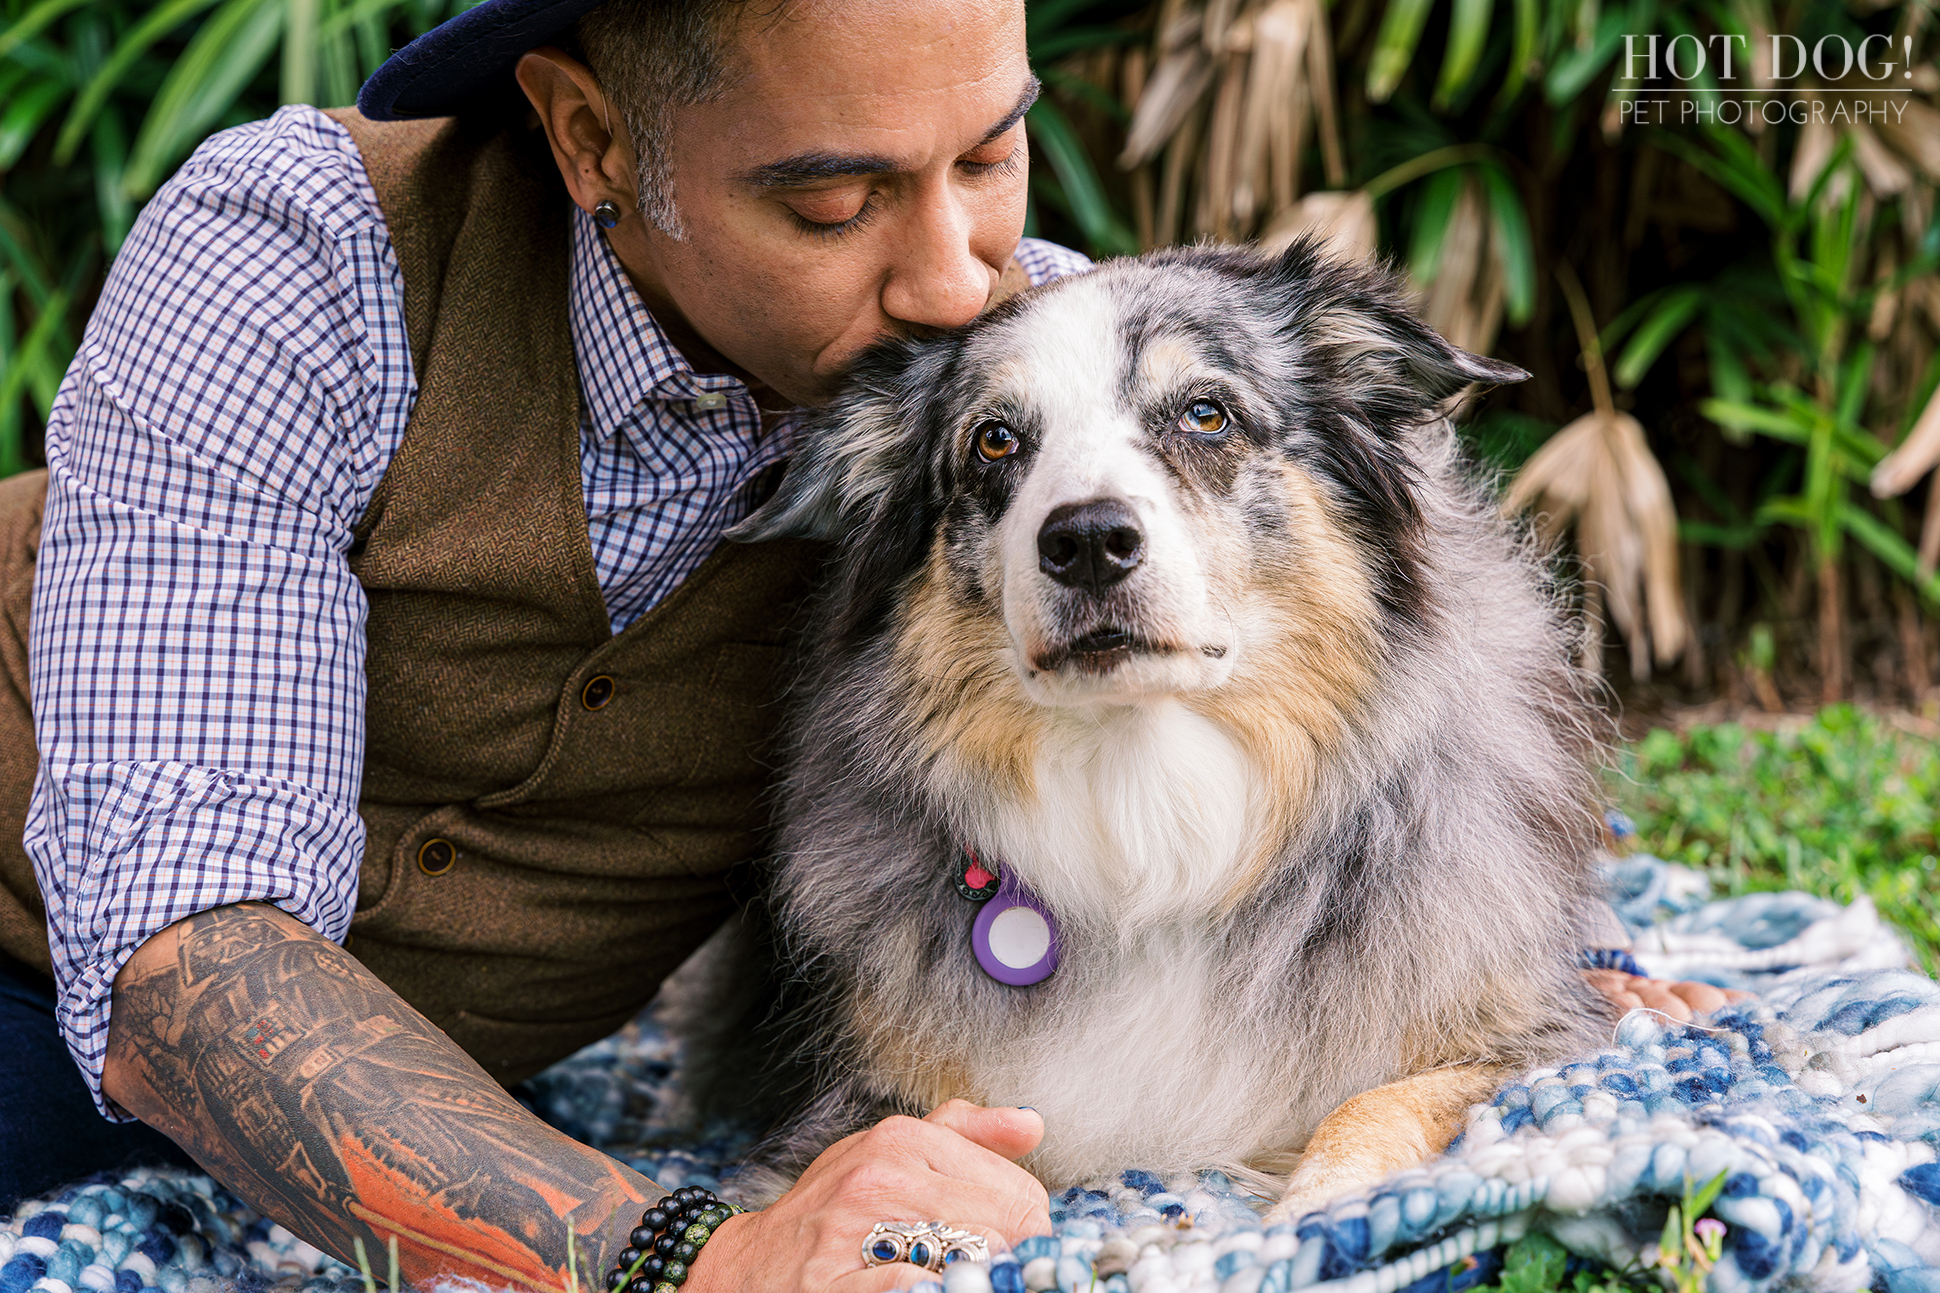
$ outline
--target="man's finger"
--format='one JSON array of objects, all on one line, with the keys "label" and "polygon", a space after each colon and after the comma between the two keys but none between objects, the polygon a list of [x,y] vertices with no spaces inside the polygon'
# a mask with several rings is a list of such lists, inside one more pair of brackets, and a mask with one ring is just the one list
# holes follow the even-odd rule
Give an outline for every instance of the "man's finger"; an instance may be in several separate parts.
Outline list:
[{"label": "man's finger", "polygon": [[959,1099],[949,1101],[934,1110],[923,1120],[949,1129],[978,1145],[1013,1162],[1036,1148],[1043,1138],[1044,1126],[1042,1117],[1033,1110],[1023,1108],[983,1107]]},{"label": "man's finger", "polygon": [[1694,981],[1682,981],[1669,984],[1667,990],[1684,1001],[1697,1013],[1709,1013],[1722,1008],[1728,1003],[1728,999],[1722,990],[1712,985]]},{"label": "man's finger", "polygon": [[[868,1197],[847,1194],[851,1204],[862,1204],[873,1220],[935,1217],[1008,1243],[1027,1235],[1049,1232],[1048,1198],[1042,1184],[1022,1168],[957,1131],[947,1120],[965,1119],[972,1128],[991,1133],[991,1125],[977,1116],[1000,1112],[955,1101],[924,1120],[893,1116],[845,1143],[844,1159],[856,1167],[869,1163],[900,1164],[895,1175],[873,1174],[866,1183]],[[1004,1114],[1025,1119],[1024,1133],[1041,1129],[1041,1120],[1023,1111],[1005,1109]]]},{"label": "man's finger", "polygon": [[1679,1022],[1689,1022],[1693,1016],[1692,1007],[1672,992],[1668,986],[1659,981],[1647,979],[1636,979],[1633,984],[1632,990],[1643,999],[1647,1006],[1668,1015]]},{"label": "man's finger", "polygon": [[861,1266],[858,1255],[858,1268],[855,1272],[843,1275],[825,1286],[829,1293],[885,1293],[889,1290],[906,1289],[927,1281],[938,1282],[942,1277],[923,1268],[905,1262],[875,1267]]}]

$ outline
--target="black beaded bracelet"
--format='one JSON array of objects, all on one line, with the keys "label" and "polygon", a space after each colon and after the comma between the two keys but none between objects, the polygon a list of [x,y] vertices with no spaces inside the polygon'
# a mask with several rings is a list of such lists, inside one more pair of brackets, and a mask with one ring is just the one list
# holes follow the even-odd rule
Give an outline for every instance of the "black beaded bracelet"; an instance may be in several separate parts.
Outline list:
[{"label": "black beaded bracelet", "polygon": [[666,1196],[643,1214],[641,1224],[630,1233],[629,1246],[620,1252],[615,1268],[607,1274],[605,1286],[609,1293],[675,1293],[686,1281],[694,1259],[720,1223],[746,1210],[717,1198],[713,1193],[700,1187],[684,1187]]}]

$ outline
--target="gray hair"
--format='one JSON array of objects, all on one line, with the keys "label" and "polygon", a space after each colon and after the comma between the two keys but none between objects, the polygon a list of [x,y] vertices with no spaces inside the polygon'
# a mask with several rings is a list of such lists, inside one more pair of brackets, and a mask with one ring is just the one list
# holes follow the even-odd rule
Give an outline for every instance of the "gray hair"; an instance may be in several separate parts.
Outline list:
[{"label": "gray hair", "polygon": [[746,0],[608,0],[579,19],[572,32],[584,58],[624,121],[637,154],[637,205],[646,218],[669,237],[684,239],[685,231],[677,209],[671,159],[672,120],[676,107],[713,101],[731,87],[732,77],[728,48],[735,19]]}]

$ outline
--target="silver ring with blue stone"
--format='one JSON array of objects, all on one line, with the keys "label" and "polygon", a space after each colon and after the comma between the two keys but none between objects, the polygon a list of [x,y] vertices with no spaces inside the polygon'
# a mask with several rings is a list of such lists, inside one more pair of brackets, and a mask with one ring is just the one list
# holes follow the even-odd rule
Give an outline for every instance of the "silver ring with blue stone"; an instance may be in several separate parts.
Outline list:
[{"label": "silver ring with blue stone", "polygon": [[864,1264],[871,1267],[902,1262],[907,1262],[940,1274],[947,1264],[958,1260],[989,1261],[988,1246],[983,1236],[939,1221],[922,1222],[878,1222],[863,1243]]}]

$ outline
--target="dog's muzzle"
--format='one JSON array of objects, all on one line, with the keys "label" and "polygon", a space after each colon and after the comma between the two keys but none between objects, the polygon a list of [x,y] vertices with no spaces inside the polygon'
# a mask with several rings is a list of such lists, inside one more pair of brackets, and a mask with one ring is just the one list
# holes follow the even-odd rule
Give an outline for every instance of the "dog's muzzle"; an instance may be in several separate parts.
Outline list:
[{"label": "dog's muzzle", "polygon": [[939,1221],[922,1222],[879,1222],[872,1229],[862,1245],[865,1265],[870,1267],[906,1261],[939,1274],[949,1262],[958,1260],[987,1261],[989,1257],[988,1244],[982,1236]]}]

